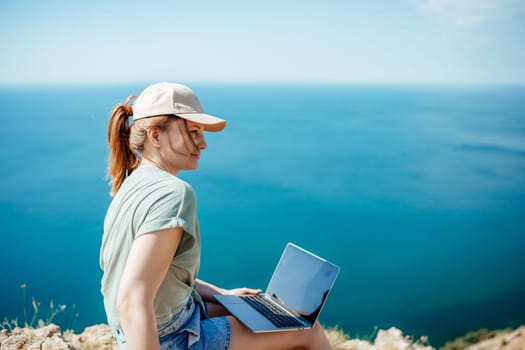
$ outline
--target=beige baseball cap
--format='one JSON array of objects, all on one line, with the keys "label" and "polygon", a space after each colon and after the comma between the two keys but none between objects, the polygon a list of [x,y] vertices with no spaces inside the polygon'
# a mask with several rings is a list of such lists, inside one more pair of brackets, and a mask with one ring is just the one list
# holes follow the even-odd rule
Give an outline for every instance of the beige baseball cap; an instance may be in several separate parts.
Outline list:
[{"label": "beige baseball cap", "polygon": [[188,87],[184,85],[175,83],[162,82],[148,86],[137,98],[133,104],[133,120],[162,115],[175,115],[181,118],[203,125],[205,130],[211,132],[218,132],[223,130],[227,124],[226,120],[204,113],[203,109],[195,93]]}]

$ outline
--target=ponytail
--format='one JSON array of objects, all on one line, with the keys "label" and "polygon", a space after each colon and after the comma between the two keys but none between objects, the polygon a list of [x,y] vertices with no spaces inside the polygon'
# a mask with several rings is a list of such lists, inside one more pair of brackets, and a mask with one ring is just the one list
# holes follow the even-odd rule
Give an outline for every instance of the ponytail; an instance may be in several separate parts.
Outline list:
[{"label": "ponytail", "polygon": [[109,122],[107,135],[110,152],[109,158],[108,173],[112,187],[110,194],[115,195],[121,186],[126,177],[138,166],[140,160],[138,155],[131,149],[129,140],[130,132],[129,117],[133,115],[132,107],[130,101],[137,96],[129,96],[123,104],[116,106],[112,112]]}]

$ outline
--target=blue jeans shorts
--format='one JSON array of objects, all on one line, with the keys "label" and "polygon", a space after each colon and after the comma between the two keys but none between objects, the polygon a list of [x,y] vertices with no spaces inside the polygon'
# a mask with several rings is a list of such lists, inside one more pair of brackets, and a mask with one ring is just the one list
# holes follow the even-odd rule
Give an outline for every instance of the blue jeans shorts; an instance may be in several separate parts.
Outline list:
[{"label": "blue jeans shorts", "polygon": [[[172,318],[169,322],[158,326],[158,332],[161,350],[228,350],[230,342],[230,325],[229,320],[225,317],[206,318],[206,310],[203,310],[190,298],[187,305]],[[123,332],[119,329],[115,329],[114,334],[119,350],[127,350],[127,346]]]}]

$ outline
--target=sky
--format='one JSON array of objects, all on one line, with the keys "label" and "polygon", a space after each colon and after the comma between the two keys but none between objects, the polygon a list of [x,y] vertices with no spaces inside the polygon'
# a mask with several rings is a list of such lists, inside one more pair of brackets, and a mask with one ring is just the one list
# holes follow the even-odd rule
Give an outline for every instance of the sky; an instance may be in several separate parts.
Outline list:
[{"label": "sky", "polygon": [[525,84],[525,0],[333,0],[200,1],[114,1],[106,0],[76,1],[6,1],[0,0],[0,84],[81,83],[114,83],[165,80],[215,82],[302,82],[392,84]]}]

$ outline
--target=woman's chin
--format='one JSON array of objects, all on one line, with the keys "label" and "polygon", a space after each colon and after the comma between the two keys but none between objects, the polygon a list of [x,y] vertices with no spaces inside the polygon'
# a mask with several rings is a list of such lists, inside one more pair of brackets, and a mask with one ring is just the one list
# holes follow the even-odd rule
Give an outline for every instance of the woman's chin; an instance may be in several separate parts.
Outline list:
[{"label": "woman's chin", "polygon": [[193,164],[192,164],[188,166],[187,170],[197,170],[199,168],[199,164],[197,163]]}]

